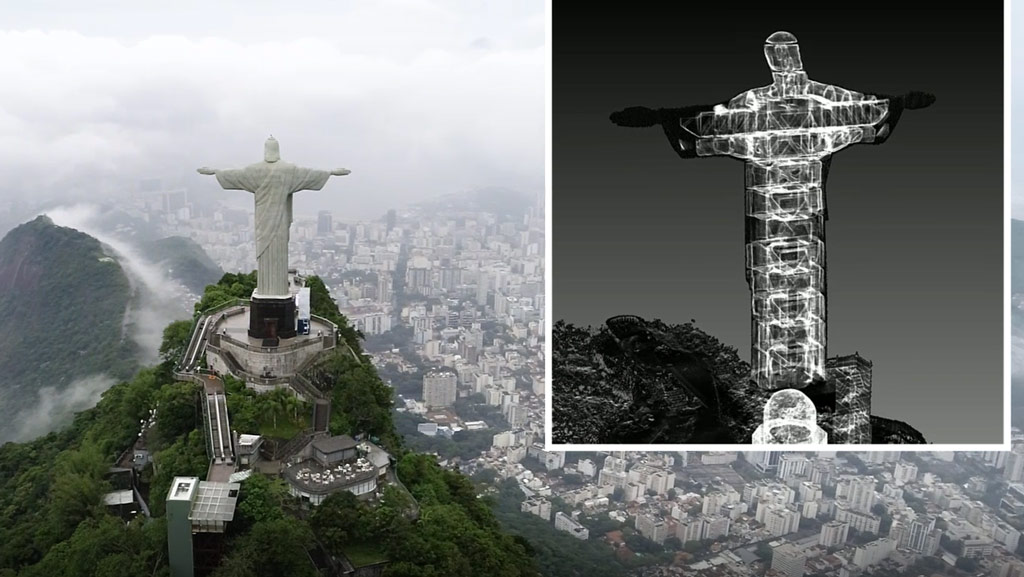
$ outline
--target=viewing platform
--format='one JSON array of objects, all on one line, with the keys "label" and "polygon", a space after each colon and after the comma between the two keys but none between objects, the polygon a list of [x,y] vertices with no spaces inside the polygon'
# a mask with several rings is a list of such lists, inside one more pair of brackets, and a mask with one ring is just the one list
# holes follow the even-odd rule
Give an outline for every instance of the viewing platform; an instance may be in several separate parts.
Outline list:
[{"label": "viewing platform", "polygon": [[303,366],[321,353],[337,347],[338,333],[337,327],[327,319],[311,315],[309,323],[309,334],[298,334],[294,337],[276,339],[276,344],[248,336],[250,307],[243,305],[236,305],[212,315],[207,331],[206,358],[210,368],[220,373],[229,373],[245,380],[248,387],[259,392],[263,392],[289,385],[290,377],[298,373]]}]

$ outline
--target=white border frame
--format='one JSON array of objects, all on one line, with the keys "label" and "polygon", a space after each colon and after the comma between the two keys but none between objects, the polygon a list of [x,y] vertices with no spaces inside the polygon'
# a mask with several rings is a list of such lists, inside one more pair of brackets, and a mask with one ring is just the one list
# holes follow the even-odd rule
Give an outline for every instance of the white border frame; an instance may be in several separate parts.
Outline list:
[{"label": "white border frame", "polygon": [[550,0],[547,4],[546,41],[547,84],[546,88],[545,213],[545,267],[546,271],[545,358],[545,450],[606,452],[615,451],[671,452],[678,451],[790,451],[863,452],[896,450],[912,452],[985,451],[1009,451],[1011,447],[1011,381],[1012,373],[1010,291],[1011,269],[1011,230],[1010,221],[1012,213],[1011,146],[1012,135],[1011,112],[1013,102],[1011,98],[1012,64],[1011,40],[1013,31],[1011,12],[1011,0],[1003,0],[1004,38],[1004,90],[1003,94],[1004,144],[1004,217],[1003,221],[1004,243],[1004,294],[1003,298],[1004,392],[1003,408],[1004,436],[1002,443],[984,444],[954,444],[898,445],[854,444],[818,445],[796,444],[792,445],[736,444],[594,444],[556,444],[552,442],[552,413],[550,402],[552,395],[552,378],[553,274],[552,243],[553,235],[552,172],[552,139],[553,17]]}]

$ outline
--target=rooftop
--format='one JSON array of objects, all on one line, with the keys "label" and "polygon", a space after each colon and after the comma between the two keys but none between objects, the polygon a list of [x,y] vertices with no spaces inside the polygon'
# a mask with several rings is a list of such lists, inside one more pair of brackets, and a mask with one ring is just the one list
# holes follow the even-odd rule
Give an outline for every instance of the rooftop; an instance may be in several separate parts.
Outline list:
[{"label": "rooftop", "polygon": [[359,443],[359,449],[365,453],[367,459],[376,467],[383,467],[390,464],[390,454],[375,444],[364,441]]},{"label": "rooftop", "polygon": [[233,519],[238,493],[240,487],[239,483],[231,483],[209,482],[204,481],[199,483],[189,516],[190,520],[209,521],[220,521],[227,522]]},{"label": "rooftop", "polygon": [[167,501],[188,501],[192,500],[193,493],[200,480],[196,477],[175,477],[172,482],[170,491],[168,492]]},{"label": "rooftop", "polygon": [[289,482],[307,492],[318,494],[323,494],[346,488],[377,476],[377,469],[372,462],[363,458],[359,458],[352,462],[346,463],[340,463],[328,468],[322,466],[314,460],[306,460],[290,466],[283,471],[284,475]]},{"label": "rooftop", "polygon": [[327,454],[343,451],[356,448],[357,443],[351,436],[345,435],[339,435],[331,437],[320,438],[313,441],[313,448]]},{"label": "rooftop", "polygon": [[105,504],[109,506],[124,505],[129,504],[134,502],[134,492],[130,489],[115,491],[105,494],[103,499]]}]

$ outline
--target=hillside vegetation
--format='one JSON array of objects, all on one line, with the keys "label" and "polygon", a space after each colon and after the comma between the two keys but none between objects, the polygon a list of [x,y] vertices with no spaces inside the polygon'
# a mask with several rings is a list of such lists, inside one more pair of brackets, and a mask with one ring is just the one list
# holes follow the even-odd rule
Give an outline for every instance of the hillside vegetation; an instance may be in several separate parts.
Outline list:
[{"label": "hillside vegetation", "polygon": [[223,275],[223,271],[196,242],[188,238],[177,236],[173,236],[156,240],[143,242],[141,248],[145,257],[166,270],[170,271],[170,276],[176,279],[192,292],[201,295],[207,285],[215,283]]},{"label": "hillside vegetation", "polygon": [[39,217],[12,230],[0,242],[0,375],[0,442],[14,438],[17,432],[18,417],[25,418],[49,396],[59,396],[77,379],[103,373],[115,378],[127,378],[136,368],[136,345],[123,328],[125,313],[133,298],[130,282],[118,262],[105,253],[99,241],[79,231],[57,226],[46,216]]},{"label": "hillside vegetation", "polygon": [[[68,428],[24,444],[10,443],[0,447],[0,577],[65,575],[78,576],[169,575],[163,502],[174,475],[205,476],[207,464],[193,384],[173,382],[174,354],[189,336],[177,322],[165,330],[165,361],[107,390],[96,407],[78,414]],[[243,483],[235,519],[229,526],[227,555],[214,573],[217,577],[317,575],[306,551],[319,542],[328,552],[345,555],[356,565],[387,559],[386,577],[426,577],[491,575],[501,577],[537,576],[536,566],[523,539],[503,533],[487,500],[478,498],[473,483],[457,472],[441,469],[433,457],[404,450],[390,420],[392,396],[362,352],[356,334],[317,279],[312,279],[314,311],[339,323],[350,349],[324,360],[321,377],[331,382],[334,401],[331,429],[335,433],[364,434],[379,438],[396,456],[398,476],[418,503],[418,515],[410,515],[410,494],[388,487],[378,505],[371,506],[341,492],[310,513],[301,515],[299,502],[289,496],[279,480],[255,474]],[[157,419],[147,436],[158,469],[142,472],[150,487],[151,519],[140,517],[127,525],[101,505],[102,494],[110,490],[103,476],[120,453],[135,441],[140,420],[158,405]],[[206,290],[205,301],[215,301],[244,291],[251,275],[227,275]]]}]

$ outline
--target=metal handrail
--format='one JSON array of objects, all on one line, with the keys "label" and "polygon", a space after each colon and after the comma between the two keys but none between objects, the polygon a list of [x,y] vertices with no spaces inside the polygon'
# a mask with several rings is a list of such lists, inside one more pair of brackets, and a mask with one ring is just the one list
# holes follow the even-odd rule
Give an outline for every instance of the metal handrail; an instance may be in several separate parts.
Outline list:
[{"label": "metal handrail", "polygon": [[299,342],[291,343],[283,346],[271,347],[265,347],[252,345],[226,334],[218,335],[222,341],[228,342],[235,346],[251,352],[273,353],[276,352],[288,352],[316,345],[322,346],[323,338],[306,340]]}]

